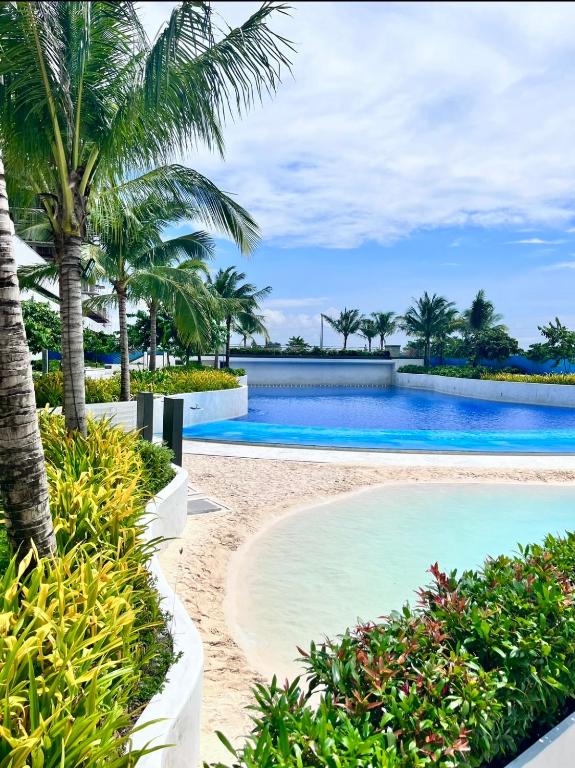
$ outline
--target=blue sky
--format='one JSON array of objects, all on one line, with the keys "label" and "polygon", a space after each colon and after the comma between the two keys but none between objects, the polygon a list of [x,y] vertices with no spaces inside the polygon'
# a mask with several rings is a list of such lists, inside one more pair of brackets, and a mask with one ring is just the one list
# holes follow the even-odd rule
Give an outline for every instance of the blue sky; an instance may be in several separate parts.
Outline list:
[{"label": "blue sky", "polygon": [[[270,24],[296,44],[292,75],[286,74],[277,95],[226,128],[226,162],[202,150],[181,159],[232,193],[254,215],[262,230],[262,245],[249,261],[239,256],[230,243],[220,241],[215,266],[240,265],[257,285],[272,284],[274,291],[265,308],[272,339],[283,341],[296,332],[315,344],[319,337],[319,313],[350,307],[401,312],[424,290],[441,293],[465,308],[477,290],[483,287],[523,346],[538,338],[537,326],[557,316],[575,328],[573,293],[575,273],[575,153],[572,146],[575,114],[575,3],[297,3],[288,16],[278,15]],[[215,16],[233,25],[245,19],[259,4],[214,2]],[[143,4],[142,17],[151,36],[166,17],[174,2]]]}]

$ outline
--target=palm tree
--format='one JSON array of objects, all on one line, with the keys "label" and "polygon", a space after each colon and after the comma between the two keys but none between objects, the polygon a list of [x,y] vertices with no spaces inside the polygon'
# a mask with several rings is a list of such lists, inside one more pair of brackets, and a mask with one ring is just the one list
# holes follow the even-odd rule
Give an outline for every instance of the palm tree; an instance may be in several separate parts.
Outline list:
[{"label": "palm tree", "polygon": [[8,537],[13,551],[21,558],[27,554],[33,544],[41,558],[55,552],[56,542],[49,506],[47,479],[43,450],[39,432],[31,366],[21,310],[20,297],[13,246],[12,224],[10,220],[3,163],[0,154],[0,498]]},{"label": "palm tree", "polygon": [[[246,278],[246,273],[238,272],[234,266],[224,269],[220,269],[213,277],[209,276],[208,281],[210,288],[214,295],[220,298],[234,301],[237,307],[236,311],[226,311],[223,318],[225,326],[225,366],[229,368],[230,360],[230,344],[233,321],[241,322],[243,317],[247,316],[252,318],[257,315],[260,300],[266,297],[272,290],[270,285],[258,290],[254,284],[244,282]],[[215,352],[215,366],[218,362],[218,348]]]},{"label": "palm tree", "polygon": [[242,338],[244,349],[247,345],[248,339],[254,339],[256,334],[263,336],[265,341],[269,341],[269,334],[265,325],[265,315],[243,313],[235,322],[233,329],[235,333],[239,334]]},{"label": "palm tree", "polygon": [[385,341],[386,337],[394,333],[397,328],[397,323],[394,312],[373,312],[372,316],[375,322],[377,330],[377,334],[380,339],[380,350],[383,351],[385,346]]},{"label": "palm tree", "polygon": [[361,336],[367,340],[369,352],[371,352],[372,342],[374,338],[378,335],[378,332],[376,324],[374,320],[369,318],[364,317],[361,321],[360,330],[359,332]]},{"label": "palm tree", "polygon": [[338,334],[342,335],[344,340],[343,350],[347,350],[347,341],[349,336],[358,332],[361,326],[362,317],[359,309],[350,309],[344,308],[338,318],[332,318],[324,314],[326,320]]},{"label": "palm tree", "polygon": [[463,312],[462,317],[461,329],[468,342],[471,352],[471,362],[473,367],[477,367],[479,360],[479,344],[480,338],[486,331],[493,330],[507,331],[506,326],[500,323],[502,316],[495,312],[494,304],[486,298],[484,289],[480,289],[477,293],[472,302],[471,307]]},{"label": "palm tree", "polygon": [[[14,207],[42,207],[52,228],[60,284],[65,415],[68,429],[86,432],[81,287],[81,248],[89,233],[89,203],[96,192],[129,177],[124,194],[140,190],[168,157],[203,144],[223,154],[222,123],[232,113],[242,114],[265,92],[276,90],[283,67],[289,67],[289,43],[270,29],[268,23],[274,12],[285,12],[284,6],[267,2],[240,27],[219,32],[215,27],[208,2],[180,2],[173,10],[169,21],[150,44],[132,2],[50,2],[0,3],[0,125],[6,161],[11,173],[7,180]],[[209,224],[213,216],[210,190],[206,190],[202,208],[203,220]]]},{"label": "palm tree", "polygon": [[[87,302],[95,307],[113,303],[118,306],[121,364],[121,401],[130,400],[129,351],[127,324],[127,304],[145,301],[152,309],[150,321],[151,341],[156,337],[156,323],[157,311],[160,306],[172,314],[181,337],[185,340],[200,340],[209,334],[211,310],[215,303],[202,278],[208,274],[203,259],[211,257],[213,250],[213,241],[207,233],[197,232],[163,241],[160,234],[166,224],[193,215],[194,211],[180,201],[166,199],[160,194],[131,210],[119,207],[109,224],[100,219],[100,212],[96,211],[94,215],[100,237],[100,245],[92,251],[99,272],[112,285],[113,293],[96,297]],[[148,215],[150,205],[154,213],[153,218]]]},{"label": "palm tree", "polygon": [[426,291],[407,311],[401,320],[401,326],[409,335],[414,337],[423,344],[424,352],[424,366],[429,367],[432,341],[441,339],[449,332],[456,314],[455,305],[444,297],[434,294],[430,296]]}]

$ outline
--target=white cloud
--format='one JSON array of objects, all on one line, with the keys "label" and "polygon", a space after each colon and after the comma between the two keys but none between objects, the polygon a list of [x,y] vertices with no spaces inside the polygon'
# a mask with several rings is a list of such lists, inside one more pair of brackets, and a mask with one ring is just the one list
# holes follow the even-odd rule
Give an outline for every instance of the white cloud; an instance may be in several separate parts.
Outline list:
[{"label": "white cloud", "polygon": [[566,241],[562,240],[546,240],[539,238],[530,238],[510,242],[510,244],[536,245],[557,245],[562,244]]},{"label": "white cloud", "polygon": [[541,268],[544,271],[550,271],[566,269],[570,270],[575,268],[575,261],[563,261],[561,262],[557,262],[553,264],[548,265]]},{"label": "white cloud", "polygon": [[270,299],[266,300],[265,305],[266,308],[274,308],[278,309],[285,308],[294,308],[303,307],[320,306],[324,305],[329,299],[325,297],[315,297],[313,298],[300,298]]},{"label": "white cloud", "polygon": [[[387,243],[419,228],[464,225],[567,228],[574,222],[571,204],[575,191],[575,161],[570,130],[575,118],[575,4],[567,3],[308,3],[294,2],[291,18],[279,15],[271,23],[274,29],[296,42],[292,78],[287,73],[276,97],[226,128],[227,163],[202,151],[186,160],[238,197],[260,223],[265,238],[281,246],[313,245],[347,249],[368,241]],[[216,3],[216,11],[234,24],[244,19],[259,3]],[[146,23],[152,26],[168,14],[171,3],[145,3]]]}]

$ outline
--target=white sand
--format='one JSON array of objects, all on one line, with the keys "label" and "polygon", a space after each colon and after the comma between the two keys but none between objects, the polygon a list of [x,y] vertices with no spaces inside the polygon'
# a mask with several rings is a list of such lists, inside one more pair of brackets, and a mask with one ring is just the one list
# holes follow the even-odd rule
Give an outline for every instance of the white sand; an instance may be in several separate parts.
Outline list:
[{"label": "white sand", "polygon": [[192,486],[230,507],[228,512],[190,518],[180,541],[172,542],[162,557],[162,564],[168,578],[198,627],[204,643],[205,659],[202,752],[203,760],[231,762],[231,758],[213,732],[217,729],[224,732],[236,744],[250,729],[249,715],[244,708],[251,703],[250,689],[254,682],[262,679],[233,640],[224,609],[227,573],[232,556],[255,532],[295,507],[326,500],[342,493],[380,484],[403,482],[453,482],[462,481],[575,483],[575,472],[546,470],[491,470],[425,467],[350,466],[211,456],[186,456],[184,460]]}]

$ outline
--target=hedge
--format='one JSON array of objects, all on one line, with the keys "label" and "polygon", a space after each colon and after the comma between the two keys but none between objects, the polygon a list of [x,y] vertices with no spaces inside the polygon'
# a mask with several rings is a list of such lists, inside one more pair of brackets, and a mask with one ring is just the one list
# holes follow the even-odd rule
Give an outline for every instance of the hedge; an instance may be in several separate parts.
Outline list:
[{"label": "hedge", "polygon": [[527,374],[519,372],[515,368],[503,369],[497,371],[484,367],[460,366],[450,365],[427,367],[412,365],[406,365],[397,369],[397,373],[426,374],[454,377],[527,383],[575,385],[575,374]]},{"label": "hedge", "polygon": [[[236,375],[228,372],[211,369],[184,369],[178,368],[162,369],[154,373],[146,371],[131,371],[131,391],[134,398],[140,391],[147,391],[170,395],[191,392],[231,389],[239,386]],[[52,372],[47,374],[35,377],[34,382],[37,408],[43,408],[48,405],[52,407],[61,405],[63,396],[63,378],[61,372]],[[87,377],[85,381],[86,403],[117,402],[120,397],[120,378],[118,374],[108,378],[95,378]]]},{"label": "hedge", "polygon": [[172,645],[146,565],[150,555],[150,546],[142,542],[142,517],[148,497],[137,438],[103,422],[89,422],[87,439],[66,433],[63,418],[42,413],[40,421],[49,479],[50,501],[57,539],[57,555],[34,563],[29,557],[18,566],[13,558],[0,578],[0,696],[3,706],[0,722],[0,768],[86,768],[100,765],[135,766],[139,753],[126,753],[131,727],[143,704],[160,688],[172,658]]},{"label": "hedge", "polygon": [[502,556],[486,562],[482,571],[444,574],[436,564],[430,569],[434,582],[420,591],[418,609],[407,606],[380,623],[360,625],[333,642],[315,645],[304,655],[309,683],[259,685],[255,690],[254,732],[235,754],[234,766],[245,768],[324,766],[335,768],[413,768],[428,766],[479,768],[503,766],[572,711],[575,692],[575,533],[561,538],[549,536],[543,545],[528,545],[514,558]]}]

